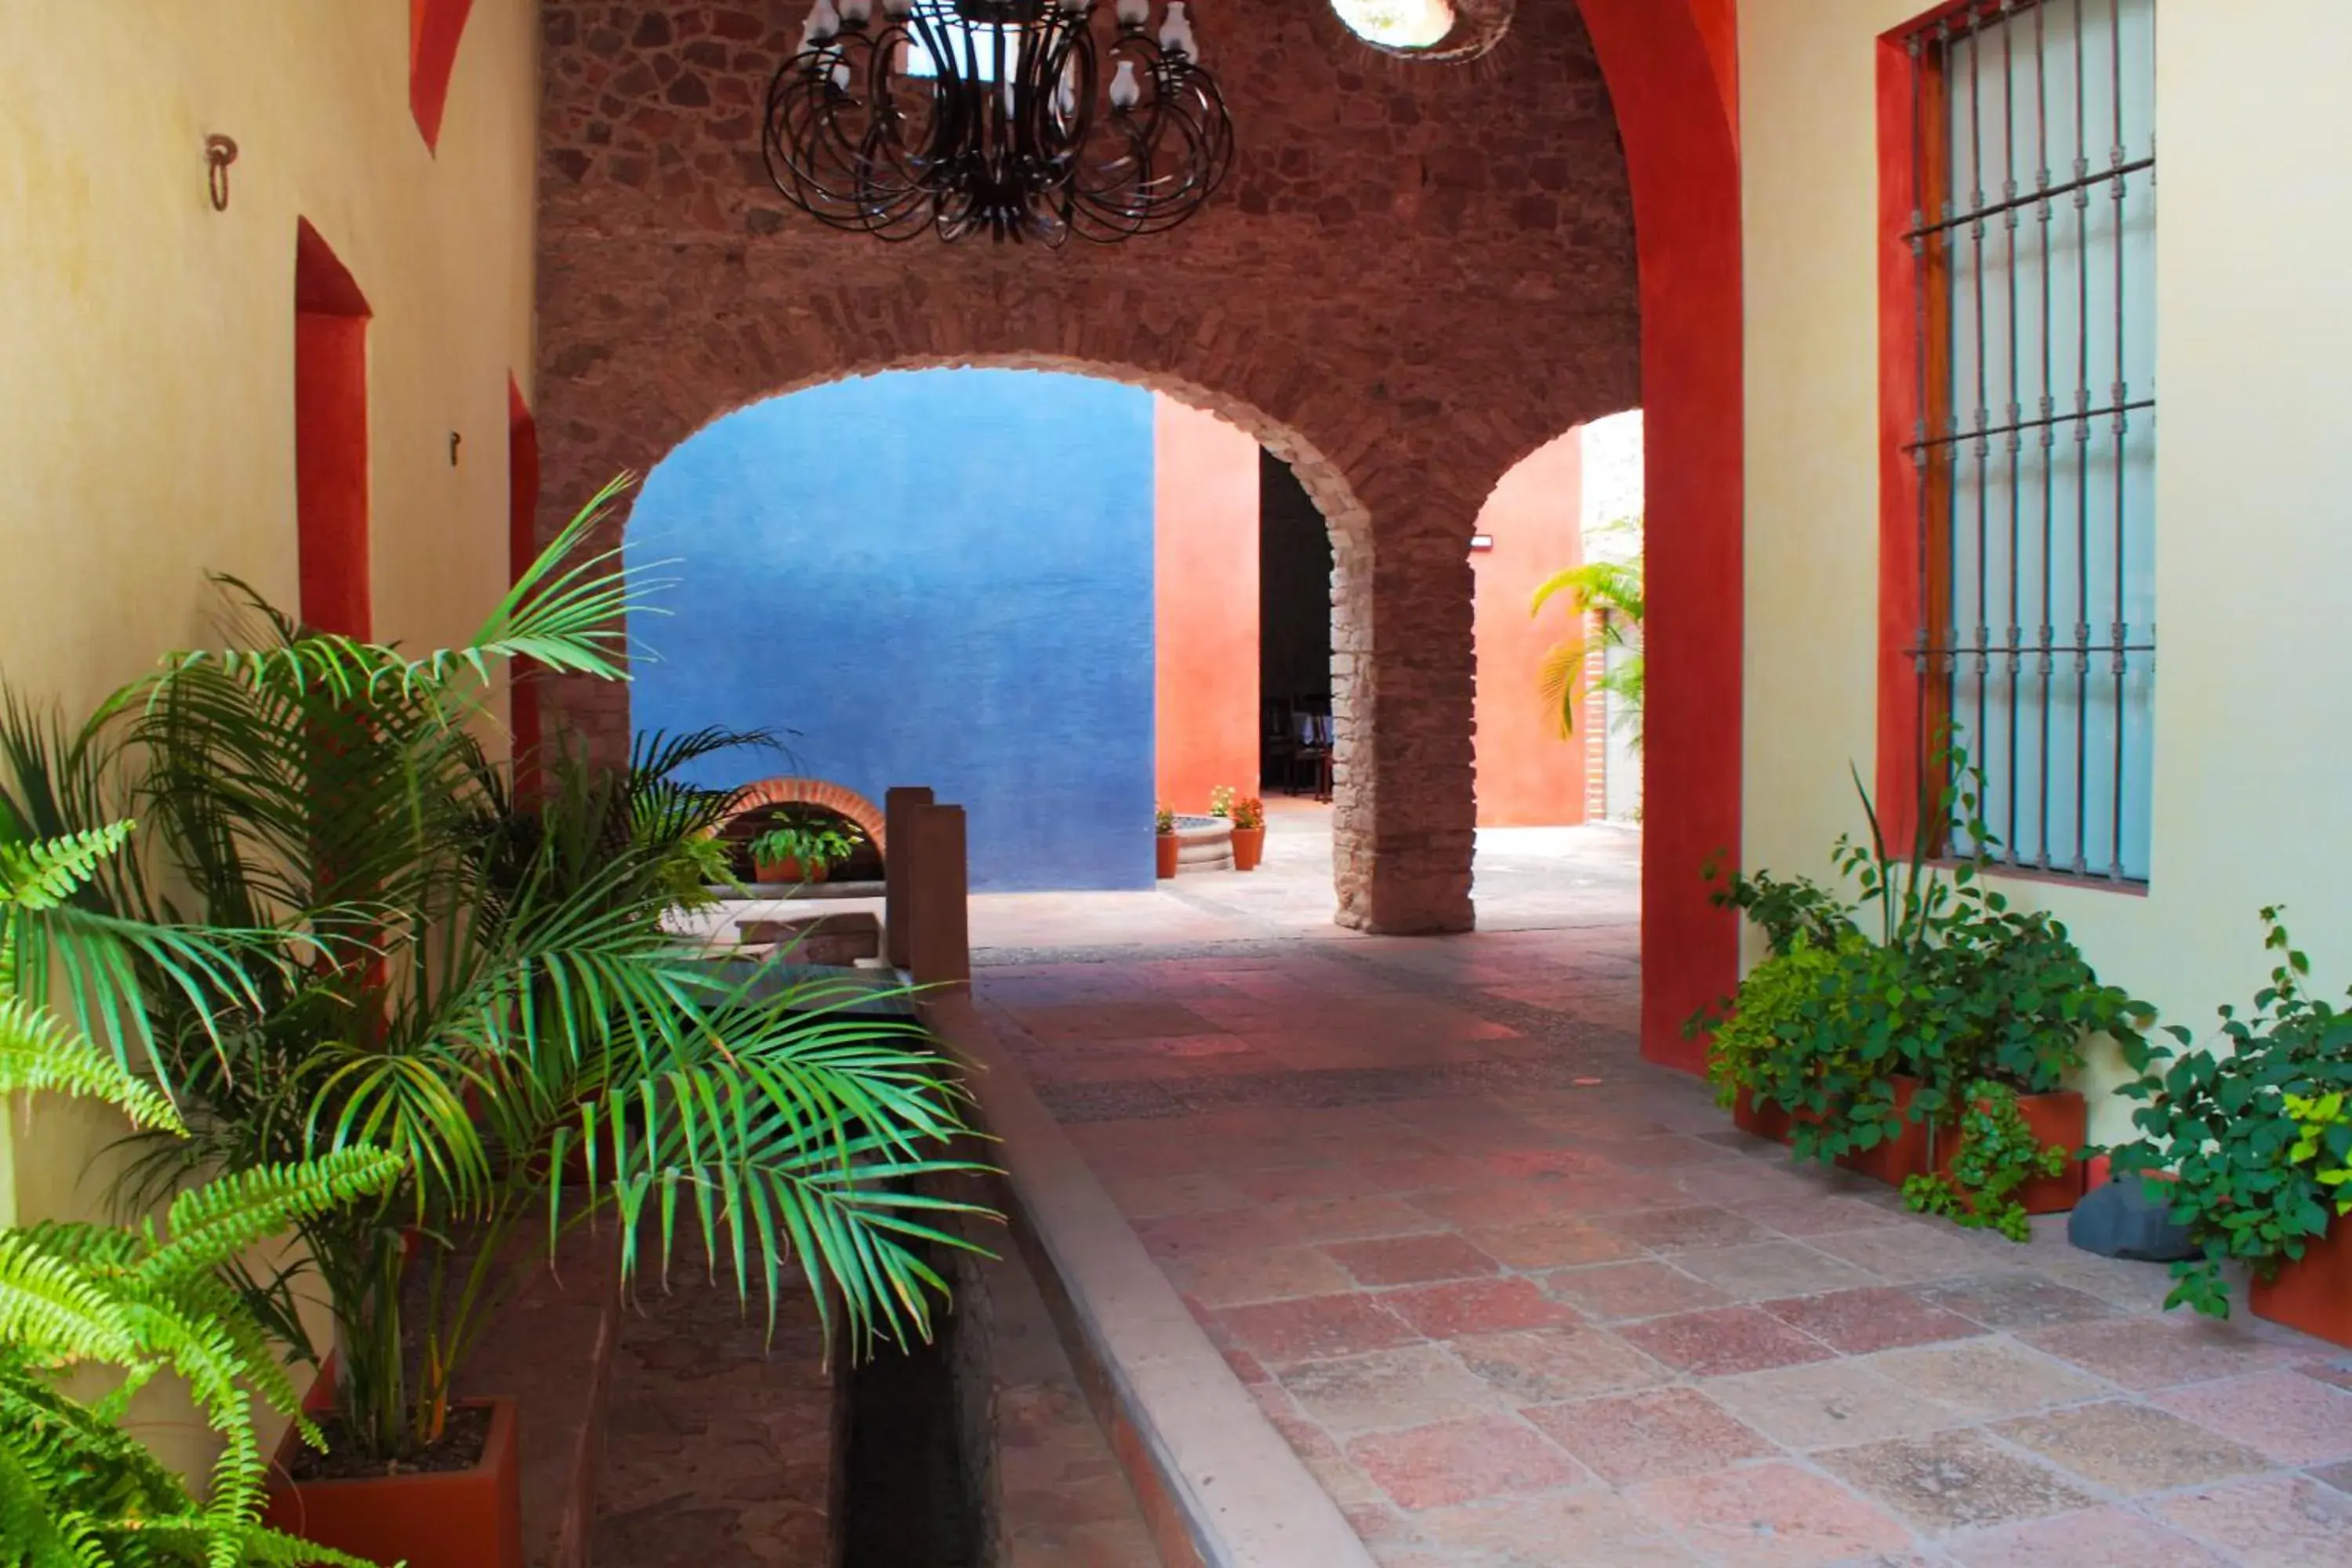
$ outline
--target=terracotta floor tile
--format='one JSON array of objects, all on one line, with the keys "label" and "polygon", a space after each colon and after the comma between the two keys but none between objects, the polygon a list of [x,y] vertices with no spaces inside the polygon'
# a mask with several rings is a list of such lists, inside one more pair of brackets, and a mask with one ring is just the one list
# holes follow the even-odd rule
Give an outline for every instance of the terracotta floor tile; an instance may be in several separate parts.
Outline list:
[{"label": "terracotta floor tile", "polygon": [[2113,1394],[2108,1385],[2075,1368],[2007,1339],[1990,1338],[1883,1352],[1867,1358],[1864,1364],[1903,1387],[1975,1417],[2011,1415]]},{"label": "terracotta floor tile", "polygon": [[1548,1222],[1523,1226],[1470,1228],[1465,1235],[1475,1246],[1507,1267],[1521,1269],[1544,1269],[1642,1257],[1639,1247],[1619,1237],[1575,1218],[1559,1218]]},{"label": "terracotta floor tile", "polygon": [[1284,1367],[1279,1383],[1299,1412],[1342,1437],[1379,1428],[1415,1426],[1465,1415],[1504,1412],[1512,1403],[1507,1395],[1436,1345],[1416,1344],[1355,1356],[1296,1363]]},{"label": "terracotta floor tile", "polygon": [[2038,1275],[2019,1270],[1996,1270],[1942,1280],[1916,1288],[1921,1299],[1993,1330],[2018,1331],[2114,1317],[2121,1310],[2103,1300]]},{"label": "terracotta floor tile", "polygon": [[1990,1428],[2000,1438],[2033,1452],[2085,1479],[2126,1496],[2215,1482],[2261,1472],[2270,1468],[2263,1454],[2151,1405],[2105,1401],[2011,1420]]},{"label": "terracotta floor tile", "polygon": [[2303,1362],[2297,1369],[2305,1375],[2352,1392],[2352,1353],[2321,1357]]},{"label": "terracotta floor tile", "polygon": [[1907,1218],[1901,1224],[1815,1237],[1812,1246],[1891,1283],[1918,1283],[1958,1276],[1979,1274],[2001,1261],[1990,1247],[2015,1246],[1997,1237],[1989,1244],[1983,1233],[1966,1233],[1947,1223]]},{"label": "terracotta floor tile", "polygon": [[1724,1247],[1772,1239],[1772,1234],[1758,1224],[1727,1208],[1704,1205],[1659,1209],[1616,1215],[1604,1222],[1602,1227],[1652,1252],[1676,1253],[1700,1248]]},{"label": "terracotta floor tile", "polygon": [[1406,1323],[1365,1296],[1348,1294],[1318,1296],[1234,1308],[1211,1314],[1236,1345],[1271,1364],[1355,1354],[1398,1346],[1419,1337]]},{"label": "terracotta floor tile", "polygon": [[1423,1212],[1398,1199],[1376,1194],[1311,1198],[1266,1205],[1258,1212],[1285,1236],[1316,1243],[1437,1232],[1441,1227]]},{"label": "terracotta floor tile", "polygon": [[1267,1249],[1303,1240],[1288,1224],[1287,1216],[1275,1209],[1253,1208],[1190,1214],[1138,1222],[1134,1227],[1146,1250],[1157,1258],[1171,1259]]},{"label": "terracotta floor tile", "polygon": [[1417,1284],[1494,1275],[1499,1271],[1496,1261],[1459,1236],[1448,1232],[1327,1244],[1323,1249],[1360,1285],[1374,1287]]},{"label": "terracotta floor tile", "polygon": [[1563,1194],[1516,1183],[1417,1194],[1408,1201],[1438,1221],[1467,1230],[1511,1228],[1577,1219],[1582,1211]]},{"label": "terracotta floor tile", "polygon": [[1640,1508],[1713,1561],[1757,1568],[1798,1568],[1856,1561],[1908,1548],[1912,1532],[1885,1510],[1830,1479],[1782,1460],[1647,1484],[1629,1494]]},{"label": "terracotta floor tile", "polygon": [[1761,1302],[1763,1310],[1820,1340],[1843,1354],[1858,1355],[1899,1347],[1974,1337],[1984,1331],[1979,1324],[1926,1302],[1916,1290],[1895,1287],[1866,1287],[1821,1295]]},{"label": "terracotta floor tile", "polygon": [[2152,1502],[2149,1508],[2165,1520],[2250,1568],[2343,1568],[2347,1541],[2352,1541],[2352,1496],[2334,1490],[2306,1477],[2273,1477],[2190,1491]]},{"label": "terracotta floor tile", "polygon": [[2160,1318],[2140,1318],[2120,1324],[2105,1321],[2083,1322],[2026,1332],[2018,1336],[2026,1342],[2130,1390],[2149,1391],[2273,1370],[2292,1362],[2293,1352],[2279,1345],[2258,1340],[2238,1326],[2179,1314]]},{"label": "terracotta floor tile", "polygon": [[1859,1361],[1832,1360],[1706,1380],[1704,1390],[1743,1421],[1780,1443],[1799,1450],[1816,1450],[1906,1436],[1918,1436],[1962,1424],[1965,1416],[1879,1374]]},{"label": "terracotta floor tile", "polygon": [[1703,1560],[1670,1536],[1659,1533],[1662,1526],[1622,1499],[1601,1489],[1580,1489],[1528,1498],[1494,1500],[1425,1511],[1412,1521],[1436,1562],[1453,1566],[1473,1563],[1481,1568],[1697,1568]]},{"label": "terracotta floor tile", "polygon": [[1649,1386],[1666,1380],[1667,1372],[1659,1363],[1613,1333],[1591,1328],[1569,1328],[1465,1336],[1450,1341],[1448,1348],[1473,1373],[1517,1405],[1556,1404],[1600,1394]]},{"label": "terracotta floor tile", "polygon": [[1482,1416],[1360,1437],[1347,1446],[1348,1458],[1406,1510],[1425,1510],[1484,1499],[1538,1493],[1591,1480],[1590,1475],[1568,1455],[1524,1424],[1508,1416]]},{"label": "terracotta floor tile", "polygon": [[1737,1196],[1726,1199],[1726,1205],[1769,1232],[1800,1239],[1905,1223],[1901,1215],[1851,1197],[1808,1195],[1795,1198],[1776,1196],[1759,1201],[1743,1201]]},{"label": "terracotta floor tile", "polygon": [[1833,1354],[1827,1347],[1755,1308],[1730,1307],[1664,1318],[1626,1325],[1617,1331],[1629,1342],[1668,1366],[1700,1376],[1724,1375],[1826,1359]]},{"label": "terracotta floor tile", "polygon": [[1104,1184],[1123,1214],[1132,1221],[1217,1211],[1232,1211],[1247,1205],[1247,1196],[1234,1184],[1216,1174],[1197,1173],[1168,1176],[1157,1175],[1106,1178]]},{"label": "terracotta floor tile", "polygon": [[1846,1262],[1791,1239],[1749,1245],[1685,1251],[1675,1255],[1675,1266],[1738,1300],[1758,1301],[1833,1291],[1877,1283],[1870,1275]]},{"label": "terracotta floor tile", "polygon": [[1430,1339],[1574,1325],[1579,1318],[1573,1310],[1545,1294],[1534,1281],[1520,1278],[1454,1281],[1382,1292],[1377,1300]]},{"label": "terracotta floor tile", "polygon": [[1772,1443],[1696,1389],[1675,1387],[1523,1410],[1523,1416],[1609,1483],[1623,1486],[1723,1468],[1741,1460],[1769,1457],[1776,1451]]},{"label": "terracotta floor tile", "polygon": [[1248,1203],[1273,1204],[1296,1200],[1360,1196],[1366,1191],[1363,1174],[1351,1165],[1336,1163],[1316,1163],[1234,1172],[1223,1180],[1243,1194]]},{"label": "terracotta floor tile", "polygon": [[2095,1500],[2049,1468],[2012,1454],[1973,1431],[1957,1431],[1922,1438],[1896,1439],[1818,1454],[1817,1462],[1925,1531],[1934,1535],[2012,1523],[2092,1506]]},{"label": "terracotta floor tile", "polygon": [[1696,1310],[1728,1304],[1727,1295],[1663,1261],[1644,1260],[1560,1269],[1542,1276],[1544,1289],[1592,1319],[1604,1321],[1636,1320]]},{"label": "terracotta floor tile", "polygon": [[2352,1393],[2292,1372],[2281,1371],[2195,1385],[2158,1395],[2154,1403],[2175,1414],[2253,1447],[2275,1462],[2298,1466],[2326,1463],[2352,1458]]},{"label": "terracotta floor tile", "polygon": [[1947,1546],[1951,1559],[1964,1568],[2091,1568],[2094,1564],[2132,1568],[2227,1568],[2225,1561],[2185,1535],[2122,1508],[2100,1507],[1962,1536]]},{"label": "terracotta floor tile", "polygon": [[1362,1155],[1359,1163],[1366,1191],[1401,1194],[1503,1184],[1507,1179],[1484,1159],[1448,1152],[1395,1154],[1391,1157]]},{"label": "terracotta floor tile", "polygon": [[1211,1310],[1292,1298],[1328,1295],[1348,1291],[1354,1283],[1344,1270],[1319,1250],[1300,1247],[1250,1252],[1208,1254],[1165,1260],[1163,1269],[1180,1291]]},{"label": "terracotta floor tile", "polygon": [[2314,1478],[2342,1492],[2352,1495],[2352,1460],[2344,1463],[2315,1468],[2310,1472]]}]

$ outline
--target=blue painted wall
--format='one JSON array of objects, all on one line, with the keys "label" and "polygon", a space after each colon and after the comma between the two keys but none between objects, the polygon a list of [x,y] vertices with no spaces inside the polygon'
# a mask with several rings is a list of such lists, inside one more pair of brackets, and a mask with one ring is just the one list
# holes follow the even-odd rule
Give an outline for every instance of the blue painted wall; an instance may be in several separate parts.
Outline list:
[{"label": "blue painted wall", "polygon": [[794,731],[790,756],[730,759],[701,781],[727,785],[784,772],[832,780],[879,801],[890,784],[928,784],[966,808],[973,886],[1002,890],[1148,888],[1154,881],[1150,822],[1154,786],[1152,398],[1147,391],[1083,377],[1009,371],[940,370],[892,374],[823,386],[738,410],[684,442],[648,475],[626,534],[631,563],[681,581],[659,598],[668,615],[639,617],[632,717],[637,728],[676,731],[712,724]]}]

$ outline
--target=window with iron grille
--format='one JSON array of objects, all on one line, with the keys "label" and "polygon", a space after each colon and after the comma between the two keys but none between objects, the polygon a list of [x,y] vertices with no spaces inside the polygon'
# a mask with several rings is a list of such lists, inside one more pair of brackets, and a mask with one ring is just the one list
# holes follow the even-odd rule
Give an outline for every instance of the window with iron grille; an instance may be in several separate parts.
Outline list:
[{"label": "window with iron grille", "polygon": [[2127,886],[2147,879],[2155,644],[2155,0],[1979,0],[1949,9],[1902,39],[1910,61],[1913,207],[1898,240],[1909,249],[1916,298],[1916,416],[1899,438],[1917,489],[1916,637],[1906,651],[1919,689],[1913,716],[1922,767],[1950,769],[1945,737],[1982,777],[1974,813],[1984,844],[1969,843],[1969,812],[1918,826],[1955,852],[1982,848],[2000,865]]}]

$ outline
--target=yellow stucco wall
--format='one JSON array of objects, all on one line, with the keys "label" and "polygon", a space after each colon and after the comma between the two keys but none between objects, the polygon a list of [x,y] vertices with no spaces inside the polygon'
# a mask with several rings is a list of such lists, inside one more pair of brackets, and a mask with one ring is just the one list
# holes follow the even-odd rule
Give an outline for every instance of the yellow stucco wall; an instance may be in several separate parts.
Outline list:
[{"label": "yellow stucco wall", "polygon": [[[79,713],[168,649],[212,641],[216,601],[204,574],[226,570],[289,607],[296,598],[292,287],[298,216],[319,229],[368,296],[373,573],[376,635],[424,646],[470,631],[506,581],[508,376],[530,390],[537,26],[531,0],[475,0],[457,58],[436,154],[428,151],[410,112],[407,0],[9,0],[0,5],[0,558],[9,565],[0,625],[0,671],[16,693]],[[88,1167],[118,1130],[99,1114],[50,1101],[0,1117],[0,1222],[94,1208],[104,1194]],[[217,131],[239,143],[226,212],[210,206],[202,146]],[[152,1411],[150,1437],[185,1464],[202,1457],[169,1405]],[[449,463],[450,432],[463,436],[458,466]]]},{"label": "yellow stucco wall", "polygon": [[[457,57],[437,153],[429,153],[409,110],[407,0],[39,0],[0,6],[0,552],[9,564],[0,666],[14,690],[79,711],[167,649],[209,640],[216,602],[204,574],[231,571],[288,606],[296,597],[292,281],[298,216],[318,227],[368,296],[373,596],[377,635],[421,645],[464,635],[494,599],[505,575],[509,372],[530,391],[537,31],[530,0],[476,0]],[[18,1207],[33,1215],[70,1203],[79,1182],[77,1142],[21,1136],[13,1164]],[[207,199],[203,140],[217,131],[239,143],[226,212]],[[464,437],[453,468],[449,433]]]},{"label": "yellow stucco wall", "polygon": [[[2066,919],[2100,972],[2203,1032],[2218,1002],[2246,1000],[2268,971],[2255,915],[2263,903],[2285,900],[2294,932],[2332,989],[2352,981],[2352,900],[2342,889],[2352,857],[2352,617],[2343,607],[2352,572],[2352,446],[2341,430],[2343,369],[2352,359],[2352,303],[2341,281],[2352,220],[2352,172],[2341,160],[2352,117],[2333,65],[2352,50],[2352,8],[2336,0],[2158,0],[2158,136],[2161,161],[2158,255],[2158,652],[2151,879],[2146,897],[2013,881],[2015,897]],[[1878,510],[1874,37],[1925,10],[1924,0],[1742,0],[1740,17],[1747,310],[1747,672],[1744,858],[1748,865],[1822,871],[1832,837],[1860,824],[1845,760],[1873,766]],[[2124,1136],[2128,1105],[2111,1098],[2095,1110],[2094,1136]]]}]

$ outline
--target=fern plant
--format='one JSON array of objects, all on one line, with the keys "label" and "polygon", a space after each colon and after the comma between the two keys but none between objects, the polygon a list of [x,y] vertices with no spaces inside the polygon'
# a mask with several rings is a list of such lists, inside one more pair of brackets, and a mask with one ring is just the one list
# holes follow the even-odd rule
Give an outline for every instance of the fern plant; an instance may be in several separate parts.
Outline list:
[{"label": "fern plant", "polygon": [[[317,1440],[262,1322],[247,1308],[231,1273],[246,1250],[341,1205],[387,1190],[401,1173],[396,1156],[354,1147],[310,1162],[246,1170],[176,1194],[161,1225],[152,1215],[130,1229],[57,1222],[0,1231],[0,1561],[39,1568],[128,1568],[360,1563],[268,1529],[258,1522],[266,1468],[253,1415],[256,1398]],[[103,1100],[150,1134],[184,1132],[173,1105],[90,1039],[22,994],[18,985],[17,922],[26,913],[62,908],[128,840],[131,826],[121,822],[54,840],[0,842],[0,1095],[52,1090]],[[204,1500],[120,1425],[136,1394],[165,1374],[181,1379],[222,1446]],[[111,1368],[114,1385],[93,1399],[68,1393],[68,1379]]]}]

